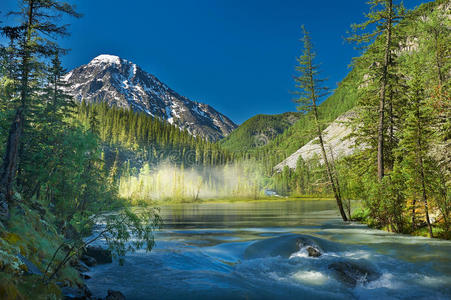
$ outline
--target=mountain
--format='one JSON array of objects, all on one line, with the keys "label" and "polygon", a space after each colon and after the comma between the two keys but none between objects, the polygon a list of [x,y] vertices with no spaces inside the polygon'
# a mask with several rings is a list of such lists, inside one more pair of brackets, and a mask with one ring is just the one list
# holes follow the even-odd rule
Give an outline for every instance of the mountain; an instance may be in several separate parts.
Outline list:
[{"label": "mountain", "polygon": [[68,83],[68,92],[81,102],[83,100],[89,103],[107,102],[109,106],[115,106],[143,112],[150,116],[165,120],[181,129],[185,129],[194,136],[201,136],[214,142],[226,136],[238,126],[231,120],[208,105],[193,101],[179,94],[170,88],[153,75],[144,71],[134,63],[116,56],[103,54],[96,57],[90,62],[71,71],[64,76],[64,80]]},{"label": "mountain", "polygon": [[274,115],[266,115],[262,114],[254,116],[243,123],[228,136],[224,139],[220,141],[221,146],[225,149],[233,151],[245,151],[261,147],[267,144],[300,119],[302,113],[296,112],[286,112],[286,113]]}]

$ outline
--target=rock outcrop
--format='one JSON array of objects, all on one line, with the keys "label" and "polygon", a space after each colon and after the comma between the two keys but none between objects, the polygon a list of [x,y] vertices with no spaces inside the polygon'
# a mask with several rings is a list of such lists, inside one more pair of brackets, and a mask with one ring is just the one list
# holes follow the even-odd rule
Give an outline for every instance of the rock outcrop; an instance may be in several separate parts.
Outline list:
[{"label": "rock outcrop", "polygon": [[[325,143],[326,151],[330,158],[330,150],[332,149],[334,159],[350,155],[354,152],[354,139],[347,137],[353,132],[348,123],[356,116],[356,112],[352,110],[342,115],[329,125],[323,132],[323,139]],[[301,157],[305,161],[311,160],[312,158],[317,157],[322,164],[323,159],[320,146],[317,137],[303,146],[283,161],[275,166],[274,171],[281,172],[286,165],[291,169],[295,169],[299,158]]]}]

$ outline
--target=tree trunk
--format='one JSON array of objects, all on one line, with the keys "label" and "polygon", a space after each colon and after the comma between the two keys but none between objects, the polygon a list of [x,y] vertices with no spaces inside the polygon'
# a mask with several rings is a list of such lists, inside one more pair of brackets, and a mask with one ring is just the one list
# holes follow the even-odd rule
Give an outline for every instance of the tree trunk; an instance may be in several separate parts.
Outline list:
[{"label": "tree trunk", "polygon": [[418,120],[417,127],[418,125],[417,132],[418,136],[417,137],[417,144],[418,148],[417,153],[417,157],[419,166],[419,170],[422,190],[422,200],[424,204],[426,222],[427,222],[429,233],[429,237],[432,238],[433,236],[432,227],[430,221],[428,207],[428,203],[426,189],[424,169],[423,156],[422,157],[423,149],[422,143],[421,141],[421,137],[423,133],[422,130],[419,103],[417,105],[417,116]]},{"label": "tree trunk", "polygon": [[384,176],[384,115],[385,105],[386,91],[388,72],[388,66],[390,59],[390,47],[391,41],[393,12],[392,11],[392,0],[389,0],[388,9],[388,17],[386,26],[386,40],[385,51],[382,76],[379,105],[378,137],[377,156],[377,166],[378,178],[380,182]]},{"label": "tree trunk", "polygon": [[425,185],[425,179],[423,165],[423,161],[421,157],[419,158],[420,162],[420,173],[422,184],[422,198],[424,205],[426,221],[428,226],[429,233],[429,237],[432,238],[433,236],[432,228],[429,216],[428,202],[427,197]]},{"label": "tree trunk", "polygon": [[[338,171],[337,171],[334,157],[332,147],[329,145],[332,166],[333,172],[334,177],[337,188],[338,195],[341,200],[343,201],[342,195],[341,191],[340,186]],[[347,212],[348,220],[351,221],[352,221],[351,214],[351,204],[350,199],[348,199],[347,208]]]},{"label": "tree trunk", "polygon": [[[389,148],[391,152],[394,147],[395,143],[394,132],[394,124],[393,105],[393,91],[391,87],[390,91],[389,100]],[[389,162],[389,166],[387,167],[391,170],[393,170],[394,162],[394,158],[390,157]]]},{"label": "tree trunk", "polygon": [[333,177],[331,168],[327,158],[327,155],[325,149],[323,140],[320,126],[317,117],[317,113],[315,113],[316,117],[317,124],[318,136],[324,161],[326,166],[327,172],[332,188],[340,213],[342,217],[343,221],[348,221],[348,219],[344,210],[341,198],[339,194]]},{"label": "tree trunk", "polygon": [[414,195],[412,202],[412,231],[415,231],[416,227],[416,223],[415,225],[416,219],[415,220],[416,214],[416,195]]},{"label": "tree trunk", "polygon": [[317,128],[317,132],[319,140],[324,161],[326,166],[327,172],[337,204],[340,213],[344,222],[349,221],[344,210],[341,198],[336,186],[330,165],[328,161],[327,154],[325,149],[322,135],[321,128],[319,121],[318,112],[316,103],[317,101],[317,97],[315,89],[315,82],[313,74],[313,70],[312,55],[311,50],[309,47],[308,60],[309,58],[308,67],[308,72],[310,87],[311,98],[315,120]]},{"label": "tree trunk", "polygon": [[[337,204],[343,221],[348,221],[348,219],[344,210],[341,198],[336,186],[335,183],[330,165],[328,161],[327,154],[325,150],[324,144],[322,136],[321,127],[319,123],[318,112],[317,113],[316,101],[315,96],[314,96],[312,100],[316,124],[317,126],[317,132],[320,144],[323,157],[325,165],[326,165],[327,172]],[[313,91],[312,95],[316,95]]]}]

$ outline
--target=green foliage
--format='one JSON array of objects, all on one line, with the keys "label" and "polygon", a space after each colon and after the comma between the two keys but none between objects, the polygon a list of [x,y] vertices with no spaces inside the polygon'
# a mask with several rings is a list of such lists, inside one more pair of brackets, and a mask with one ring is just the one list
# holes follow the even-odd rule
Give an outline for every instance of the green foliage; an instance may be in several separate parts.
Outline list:
[{"label": "green foliage", "polygon": [[[443,56],[450,51],[449,42],[449,19],[445,11],[437,7],[441,2],[437,1],[433,7],[426,5],[408,14],[405,20],[395,27],[393,34],[393,40],[398,49],[391,54],[392,66],[388,78],[388,91],[390,96],[386,113],[384,132],[385,145],[384,156],[387,163],[385,167],[385,176],[381,182],[376,181],[376,144],[377,129],[375,125],[377,117],[376,104],[372,98],[376,100],[380,89],[374,79],[380,73],[376,67],[373,71],[370,66],[362,77],[361,92],[359,97],[360,115],[353,130],[359,144],[365,145],[365,149],[345,159],[344,163],[350,166],[345,183],[349,195],[363,199],[364,206],[367,210],[366,221],[375,226],[398,232],[412,232],[426,223],[430,237],[438,230],[444,237],[449,230],[450,205],[449,207],[450,174],[446,171],[449,160],[444,153],[449,146],[443,137],[448,129],[449,105],[445,99],[449,93],[449,73],[443,73],[444,68],[449,70],[449,63]],[[377,39],[364,56],[358,59],[356,66],[362,65],[371,66],[371,58],[380,57],[382,49]]]},{"label": "green foliage", "polygon": [[148,207],[142,207],[134,211],[126,208],[117,214],[107,215],[103,217],[106,225],[100,234],[106,241],[115,256],[123,256],[128,252],[133,252],[142,248],[147,252],[151,251],[155,244],[153,232],[161,227],[162,220],[158,214],[159,209]]}]

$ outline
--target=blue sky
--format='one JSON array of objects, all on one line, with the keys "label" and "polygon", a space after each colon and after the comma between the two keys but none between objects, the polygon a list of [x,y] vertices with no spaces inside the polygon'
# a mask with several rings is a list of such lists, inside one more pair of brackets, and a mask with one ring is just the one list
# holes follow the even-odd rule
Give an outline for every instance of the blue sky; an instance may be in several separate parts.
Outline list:
[{"label": "blue sky", "polygon": [[[297,110],[293,98],[296,59],[302,47],[300,27],[303,23],[311,33],[324,74],[329,79],[328,86],[334,88],[346,76],[351,58],[359,54],[343,38],[352,23],[363,21],[367,6],[363,0],[330,1],[282,0],[132,0],[126,1],[104,0],[80,0],[71,2],[76,4],[79,12],[85,15],[80,19],[69,19],[71,36],[62,40],[62,45],[73,50],[63,60],[65,67],[70,69],[86,63],[99,54],[113,54],[132,61],[157,77],[179,93],[193,100],[210,104],[239,124],[259,113],[272,114]],[[5,12],[17,5],[17,0],[1,0],[0,11]],[[406,7],[412,8],[425,1],[415,0],[406,0]]]}]

